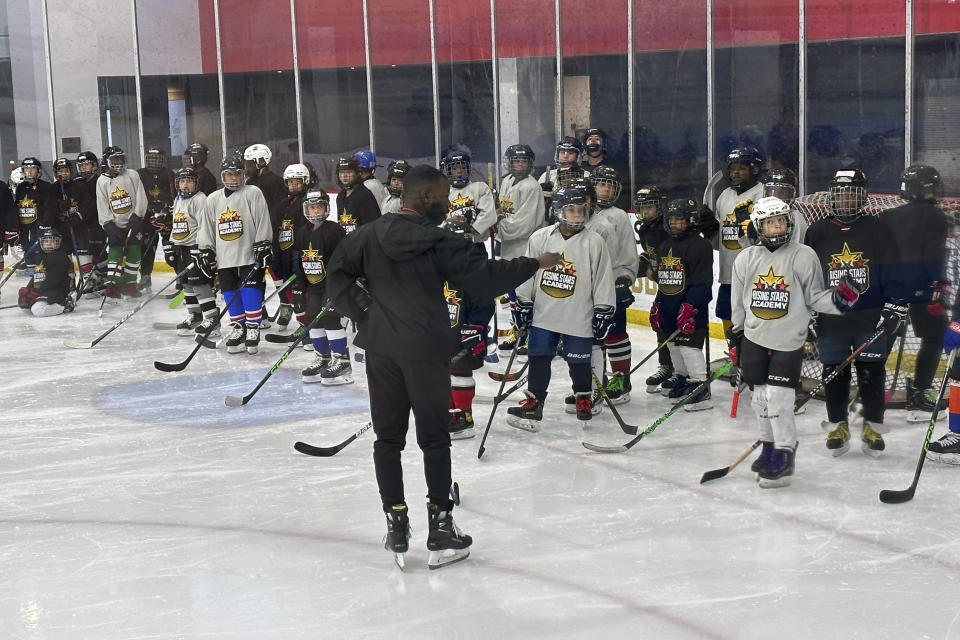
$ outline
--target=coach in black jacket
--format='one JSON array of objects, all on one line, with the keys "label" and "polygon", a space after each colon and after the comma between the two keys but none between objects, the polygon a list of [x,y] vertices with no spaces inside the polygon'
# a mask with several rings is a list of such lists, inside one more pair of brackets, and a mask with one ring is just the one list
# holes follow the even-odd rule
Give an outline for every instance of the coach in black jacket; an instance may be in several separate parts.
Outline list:
[{"label": "coach in black jacket", "polygon": [[[373,427],[377,437],[374,447],[374,461],[381,500],[387,515],[405,505],[401,461],[411,407],[415,418],[418,444],[423,452],[430,513],[438,510],[449,514],[453,504],[448,495],[451,484],[450,441],[447,425],[450,391],[449,360],[459,348],[459,333],[451,325],[443,292],[445,280],[471,284],[471,290],[491,298],[513,289],[534,275],[539,267],[547,268],[559,263],[560,254],[546,254],[537,259],[525,257],[501,261],[488,260],[485,252],[455,233],[437,227],[449,211],[447,178],[435,168],[423,164],[410,170],[403,180],[404,206],[398,214],[386,214],[344,238],[332,257],[327,278],[328,294],[338,310],[358,321],[359,329],[354,343],[366,349],[366,367]],[[371,299],[364,318],[353,294],[356,279],[364,277]]]}]

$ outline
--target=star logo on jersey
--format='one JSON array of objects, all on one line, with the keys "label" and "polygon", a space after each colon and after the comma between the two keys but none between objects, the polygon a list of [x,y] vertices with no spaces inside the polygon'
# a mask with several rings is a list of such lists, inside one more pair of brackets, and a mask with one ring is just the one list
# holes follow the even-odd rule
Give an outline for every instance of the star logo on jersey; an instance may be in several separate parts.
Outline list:
[{"label": "star logo on jersey", "polygon": [[155,200],[159,199],[160,193],[159,186],[156,185],[147,192],[151,199]]},{"label": "star logo on jersey", "polygon": [[37,202],[28,196],[24,196],[18,203],[18,210],[19,220],[21,224],[26,225],[34,223],[38,219]]},{"label": "star logo on jersey", "polygon": [[755,316],[763,320],[773,320],[786,316],[789,306],[790,298],[789,285],[785,281],[785,276],[776,274],[772,264],[766,274],[758,274],[757,280],[752,284],[750,308]]},{"label": "star logo on jersey", "polygon": [[849,275],[858,284],[862,295],[869,287],[869,271],[868,264],[871,260],[863,257],[863,252],[852,251],[847,242],[844,242],[842,252],[835,254],[831,254],[831,260],[827,264],[827,276],[828,286],[834,287],[845,275]]},{"label": "star logo on jersey", "polygon": [[290,218],[285,218],[280,223],[277,236],[277,241],[281,250],[289,249],[292,245],[294,240],[294,235],[293,222]]},{"label": "star logo on jersey", "polygon": [[450,200],[450,211],[452,211],[470,206],[473,206],[474,202],[473,199],[458,192],[456,199]]},{"label": "star logo on jersey", "polygon": [[504,213],[511,214],[515,213],[515,205],[512,201],[507,198],[501,198],[500,203],[501,209]]},{"label": "star logo on jersey", "polygon": [[34,289],[38,288],[37,286],[45,281],[46,277],[46,266],[42,261],[40,264],[36,265],[33,277],[33,283]]},{"label": "star logo on jersey", "polygon": [[218,216],[218,221],[217,225],[219,237],[225,241],[232,241],[237,239],[243,235],[243,222],[241,214],[237,211],[226,207],[224,211]]},{"label": "star logo on jersey", "polygon": [[358,221],[344,209],[341,213],[339,219],[339,223],[345,233],[350,233],[355,230],[358,225]]},{"label": "star logo on jersey", "polygon": [[176,210],[173,216],[171,224],[171,233],[170,237],[177,242],[185,240],[189,235],[189,227],[187,214],[180,210]]},{"label": "star logo on jersey", "polygon": [[682,258],[673,256],[671,247],[666,255],[659,258],[657,270],[657,283],[659,291],[667,295],[676,295],[685,291],[685,271]]},{"label": "star logo on jersey", "polygon": [[302,268],[307,280],[308,284],[316,284],[322,282],[326,275],[323,257],[319,250],[313,249],[312,243],[309,243],[307,248],[301,251],[301,262]]},{"label": "star logo on jersey", "polygon": [[444,282],[443,289],[443,294],[447,305],[449,318],[451,328],[460,324],[459,314],[461,306],[462,298],[457,295],[458,291],[451,288],[447,282]]},{"label": "star logo on jersey", "polygon": [[549,269],[541,271],[539,288],[548,295],[555,298],[566,298],[574,294],[578,277],[576,268],[573,262],[566,259],[565,255],[562,251],[561,256],[561,261],[555,266]]},{"label": "star logo on jersey", "polygon": [[133,208],[133,201],[129,193],[118,185],[110,194],[110,206],[114,214],[119,215],[124,215],[130,212]]}]

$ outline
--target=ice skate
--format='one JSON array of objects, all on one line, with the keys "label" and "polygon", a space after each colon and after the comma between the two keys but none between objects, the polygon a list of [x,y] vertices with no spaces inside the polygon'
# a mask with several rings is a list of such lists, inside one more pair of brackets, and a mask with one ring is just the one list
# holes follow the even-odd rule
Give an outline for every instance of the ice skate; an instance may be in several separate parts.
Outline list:
[{"label": "ice skate", "polygon": [[472,414],[472,410],[464,409],[451,413],[451,421],[448,426],[448,430],[450,435],[451,440],[473,438],[476,434]]},{"label": "ice skate", "polygon": [[141,275],[139,282],[137,286],[140,291],[152,292],[152,278],[150,274],[145,275]]},{"label": "ice skate", "polygon": [[757,459],[752,463],[750,468],[751,472],[757,473],[768,464],[771,453],[774,447],[774,443],[770,441],[761,441],[761,452]]},{"label": "ice skate", "polygon": [[675,374],[671,379],[673,382],[673,386],[666,391],[665,396],[672,399],[679,399],[688,394],[688,378],[685,376],[677,375]]},{"label": "ice skate", "polygon": [[[685,390],[687,392],[684,397],[692,393],[693,394],[687,403],[683,407],[685,411],[692,412],[713,409],[712,397],[709,385],[703,384],[701,387],[702,381],[689,381]],[[700,389],[694,392],[698,385]]]},{"label": "ice skate", "polygon": [[226,338],[227,353],[240,353],[246,350],[245,340],[246,332],[245,326],[241,323],[234,323],[231,325],[231,329]]},{"label": "ice skate", "polygon": [[142,293],[140,291],[136,282],[134,280],[123,285],[123,295],[130,298],[138,298],[142,297]]},{"label": "ice skate", "polygon": [[876,458],[880,457],[885,448],[885,443],[881,434],[874,430],[868,421],[864,421],[861,434],[862,450],[866,455]]},{"label": "ice skate", "polygon": [[[577,402],[576,394],[572,393],[564,397],[564,413],[573,414],[577,413],[576,401]],[[594,389],[592,399],[592,414],[595,415],[602,411],[603,403],[602,397],[599,391]]]},{"label": "ice skate", "polygon": [[111,281],[106,284],[104,291],[104,296],[110,299],[119,299],[121,296],[120,292],[119,287],[115,282]]},{"label": "ice skate", "polygon": [[288,303],[281,303],[278,311],[277,320],[276,319],[277,325],[284,328],[288,326],[293,316],[293,306]]},{"label": "ice skate", "polygon": [[660,365],[657,371],[645,379],[646,389],[647,393],[656,394],[662,392],[662,385],[673,376],[673,370],[672,366],[666,365]]},{"label": "ice skate", "polygon": [[[906,405],[907,415],[906,421],[909,423],[922,423],[929,422],[933,412],[937,405],[938,396],[932,389],[918,389],[912,386],[912,381],[908,380],[907,384],[908,400]],[[943,411],[946,407],[946,400],[940,402],[940,412],[938,413],[937,420],[942,419],[947,412]]]},{"label": "ice skate", "polygon": [[795,449],[787,449],[773,448],[765,465],[758,473],[758,485],[762,488],[778,488],[790,485],[795,465]]},{"label": "ice skate", "polygon": [[847,421],[842,421],[838,423],[832,423],[828,421],[822,421],[821,428],[827,432],[826,441],[826,447],[834,457],[838,457],[846,453],[849,449],[850,432]]},{"label": "ice skate", "polygon": [[257,324],[248,324],[246,327],[246,333],[244,343],[247,353],[253,355],[258,353],[258,347],[260,339],[260,326]]},{"label": "ice skate", "polygon": [[344,355],[333,353],[329,365],[321,371],[321,383],[325,386],[333,386],[351,384],[354,382],[352,375],[352,369],[348,354],[342,354]]},{"label": "ice skate", "polygon": [[387,527],[387,533],[384,539],[384,548],[394,554],[395,562],[402,571],[405,565],[404,554],[408,551],[410,532],[407,504],[397,504],[391,506],[389,511],[385,512]]},{"label": "ice skate", "polygon": [[932,461],[956,465],[960,464],[960,433],[951,432],[947,433],[938,440],[929,444],[927,448],[926,458]]},{"label": "ice skate", "polygon": [[305,383],[316,383],[321,382],[321,372],[329,366],[331,359],[330,354],[316,354],[313,363],[301,371],[301,380]]},{"label": "ice skate", "polygon": [[194,328],[195,336],[201,336],[210,331],[206,336],[210,339],[216,339],[221,336],[219,319],[216,316],[204,318],[202,322]]},{"label": "ice skate", "polygon": [[632,385],[629,375],[619,372],[615,372],[609,378],[605,386],[605,391],[612,405],[627,404],[630,400],[630,393],[632,389]]},{"label": "ice skate", "polygon": [[591,420],[591,419],[594,414],[593,408],[592,394],[589,392],[581,392],[575,394],[575,406],[577,419],[583,422]]},{"label": "ice skate", "polygon": [[[675,373],[672,373],[670,377],[661,384],[660,392],[663,397],[671,397],[670,395],[678,385],[681,389],[686,383],[686,377]],[[678,395],[673,397],[679,397]]]},{"label": "ice skate", "polygon": [[176,328],[178,336],[195,336],[196,334],[195,329],[200,325],[203,320],[202,314],[196,313],[192,313],[189,317],[177,324]]},{"label": "ice skate", "polygon": [[429,530],[427,542],[427,547],[430,552],[428,560],[428,567],[432,570],[466,559],[469,555],[469,548],[472,543],[472,538],[464,533],[455,525],[451,511],[441,511],[437,505],[428,504],[428,520]]},{"label": "ice skate", "polygon": [[543,408],[544,400],[535,398],[537,397],[526,389],[524,392],[525,396],[518,407],[511,407],[507,409],[507,423],[516,428],[535,433],[539,431]]}]

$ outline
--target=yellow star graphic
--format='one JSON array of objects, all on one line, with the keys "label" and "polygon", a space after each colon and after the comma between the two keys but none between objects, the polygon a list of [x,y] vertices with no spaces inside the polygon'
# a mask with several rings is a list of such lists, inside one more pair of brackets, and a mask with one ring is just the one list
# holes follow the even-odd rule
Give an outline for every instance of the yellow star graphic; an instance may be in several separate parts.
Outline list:
[{"label": "yellow star graphic", "polygon": [[572,273],[574,272],[574,264],[572,261],[568,261],[565,257],[565,253],[561,251],[561,261],[553,269],[554,271]]},{"label": "yellow star graphic", "polygon": [[457,305],[461,302],[461,298],[457,297],[457,291],[449,288],[448,283],[444,281],[444,286],[443,293],[444,297],[449,304]]},{"label": "yellow star graphic", "polygon": [[501,198],[500,204],[502,209],[512,212],[514,211],[514,203],[510,200],[506,198]]},{"label": "yellow star graphic", "polygon": [[316,262],[320,260],[322,256],[320,255],[319,251],[312,248],[312,243],[308,243],[308,248],[302,251],[302,262]]},{"label": "yellow star graphic", "polygon": [[672,249],[670,249],[667,255],[662,257],[660,260],[661,267],[666,268],[675,268],[681,264],[681,258],[672,256]]},{"label": "yellow star graphic", "polygon": [[473,203],[472,199],[462,194],[458,193],[456,198],[450,201],[450,209],[452,210],[465,207]]},{"label": "yellow star graphic", "polygon": [[154,186],[148,193],[153,199],[155,199],[159,198],[160,192],[160,190],[158,186]]},{"label": "yellow star graphic", "polygon": [[220,217],[222,221],[223,220],[239,219],[239,215],[236,210],[232,210],[227,207]]},{"label": "yellow star graphic", "polygon": [[851,251],[847,243],[845,242],[841,253],[837,254],[831,254],[831,266],[847,265],[862,266],[866,265],[869,261],[869,259],[864,259],[862,255],[863,252],[857,252]]},{"label": "yellow star graphic", "polygon": [[128,195],[127,192],[118,186],[111,194],[111,198],[118,198],[123,197]]},{"label": "yellow star graphic", "polygon": [[26,195],[25,197],[20,200],[19,206],[23,208],[30,208],[36,206],[36,202]]},{"label": "yellow star graphic", "polygon": [[776,275],[772,265],[765,275],[758,276],[758,280],[754,284],[755,287],[772,289],[778,289],[785,290],[789,285],[785,284],[783,275]]}]

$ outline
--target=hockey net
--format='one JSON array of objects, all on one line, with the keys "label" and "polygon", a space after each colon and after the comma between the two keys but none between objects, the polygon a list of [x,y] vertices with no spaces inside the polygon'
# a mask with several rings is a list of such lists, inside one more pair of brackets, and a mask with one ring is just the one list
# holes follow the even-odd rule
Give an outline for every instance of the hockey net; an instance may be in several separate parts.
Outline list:
[{"label": "hockey net", "polygon": [[[896,388],[888,406],[901,409],[906,400],[907,378],[911,378],[920,344],[920,339],[915,336],[908,322],[905,335],[894,342],[886,363],[887,375],[887,389],[891,386],[900,346],[900,340],[903,340],[903,354]],[[829,215],[830,209],[830,197],[828,192],[822,191],[798,197],[793,204],[794,210],[801,215],[808,226]],[[804,359],[802,373],[804,389],[810,390],[819,383],[822,370],[815,342],[807,342],[804,347]],[[885,194],[869,194],[863,211],[871,215],[880,216],[887,210],[906,204],[906,200],[897,195]],[[951,235],[956,236],[960,231],[960,197],[945,197],[937,200],[937,205],[947,216]],[[935,388],[944,373],[946,358],[942,357],[936,376]]]}]

